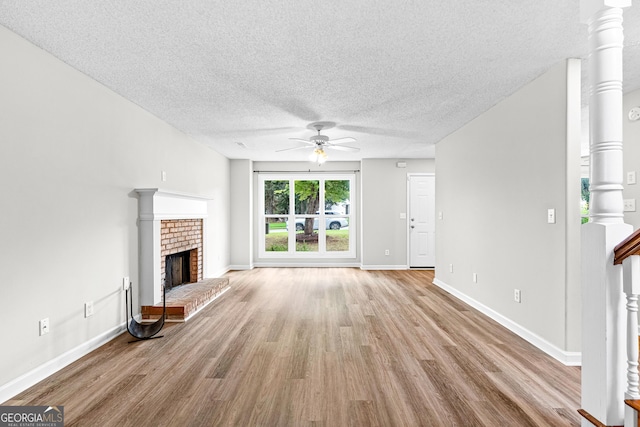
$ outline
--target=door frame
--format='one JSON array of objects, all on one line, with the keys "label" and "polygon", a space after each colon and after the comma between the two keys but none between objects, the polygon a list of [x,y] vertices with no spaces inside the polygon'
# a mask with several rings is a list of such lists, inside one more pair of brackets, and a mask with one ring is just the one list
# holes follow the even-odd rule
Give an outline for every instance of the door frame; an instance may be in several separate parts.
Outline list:
[{"label": "door frame", "polygon": [[[411,208],[410,210],[411,202],[411,190],[410,186],[411,182],[411,177],[418,176],[423,176],[434,177],[434,180],[436,174],[432,172],[427,173],[407,173],[407,180],[406,189],[407,193],[406,202],[406,215],[405,213],[406,221],[406,262],[407,268],[411,269],[411,248],[410,217],[409,219]],[[435,194],[434,197],[434,204],[433,208],[435,214]],[[435,261],[434,263],[434,269],[435,267]]]}]

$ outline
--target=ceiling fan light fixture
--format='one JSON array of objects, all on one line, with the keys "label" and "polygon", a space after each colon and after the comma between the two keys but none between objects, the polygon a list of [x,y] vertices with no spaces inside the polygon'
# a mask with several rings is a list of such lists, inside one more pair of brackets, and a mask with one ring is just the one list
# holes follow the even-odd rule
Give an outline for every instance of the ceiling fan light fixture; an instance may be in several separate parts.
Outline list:
[{"label": "ceiling fan light fixture", "polygon": [[327,159],[327,155],[321,147],[317,147],[319,148],[315,148],[309,158],[312,162],[320,164],[323,164]]},{"label": "ceiling fan light fixture", "polygon": [[319,123],[314,125],[318,133],[307,140],[299,138],[288,138],[306,145],[276,150],[279,152],[302,149],[308,149],[312,148],[313,150],[309,158],[310,161],[318,163],[320,165],[327,161],[328,156],[325,151],[325,148],[336,150],[351,152],[356,152],[360,150],[360,148],[343,145],[342,144],[349,142],[356,142],[355,138],[349,137],[338,138],[331,140],[328,136],[320,134],[323,124]]}]

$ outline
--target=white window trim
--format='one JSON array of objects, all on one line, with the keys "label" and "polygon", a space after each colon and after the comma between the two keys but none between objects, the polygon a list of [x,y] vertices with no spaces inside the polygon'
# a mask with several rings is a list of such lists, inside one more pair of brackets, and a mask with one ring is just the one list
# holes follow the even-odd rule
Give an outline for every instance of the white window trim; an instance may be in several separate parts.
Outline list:
[{"label": "white window trim", "polygon": [[[259,220],[260,226],[258,232],[258,249],[259,257],[263,259],[321,259],[356,258],[356,243],[355,210],[355,205],[351,202],[349,213],[337,217],[349,219],[349,251],[326,251],[326,227],[318,226],[319,242],[318,252],[296,252],[296,237],[295,226],[293,232],[288,232],[288,251],[266,251],[265,244],[266,235],[264,226],[266,217],[285,217],[290,224],[295,224],[296,218],[318,217],[318,224],[325,224],[326,216],[322,208],[319,215],[295,214],[295,200],[294,181],[319,180],[320,206],[324,208],[324,195],[325,181],[338,180],[349,180],[350,202],[355,199],[355,174],[345,173],[291,173],[287,174],[279,173],[261,173],[258,180],[259,194]],[[290,205],[289,214],[265,214],[264,193],[265,181],[289,181],[290,194],[289,192]]]}]

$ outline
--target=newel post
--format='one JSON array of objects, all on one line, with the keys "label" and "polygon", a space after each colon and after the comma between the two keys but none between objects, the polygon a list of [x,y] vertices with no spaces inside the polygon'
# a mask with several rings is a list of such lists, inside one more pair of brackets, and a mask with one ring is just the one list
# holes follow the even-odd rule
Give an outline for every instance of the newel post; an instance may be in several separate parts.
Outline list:
[{"label": "newel post", "polygon": [[[624,396],[626,385],[626,313],[622,282],[622,267],[613,264],[613,248],[632,232],[632,226],[623,222],[622,103],[622,84],[623,8],[631,6],[631,0],[581,0],[581,20],[588,25],[589,55],[588,59],[590,124],[590,222],[582,226],[581,240],[582,344],[582,410],[606,425],[621,425],[624,419]],[[591,425],[587,420],[583,420],[583,426]]]}]

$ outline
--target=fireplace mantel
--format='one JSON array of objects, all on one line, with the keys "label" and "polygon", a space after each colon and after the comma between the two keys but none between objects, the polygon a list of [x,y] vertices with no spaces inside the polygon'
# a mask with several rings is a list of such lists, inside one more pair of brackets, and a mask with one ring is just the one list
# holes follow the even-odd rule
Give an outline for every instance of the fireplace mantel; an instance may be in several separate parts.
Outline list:
[{"label": "fireplace mantel", "polygon": [[204,197],[154,188],[135,189],[139,196],[139,219],[147,220],[162,219],[172,219],[205,218],[207,215],[207,202],[212,199]]},{"label": "fireplace mantel", "polygon": [[161,221],[172,219],[203,219],[203,250],[206,254],[206,223],[208,203],[211,198],[165,190],[157,188],[143,188],[134,190],[138,193],[139,205],[139,214],[138,218],[139,236],[140,299],[140,305],[153,305],[160,302],[162,293],[161,264]]}]

